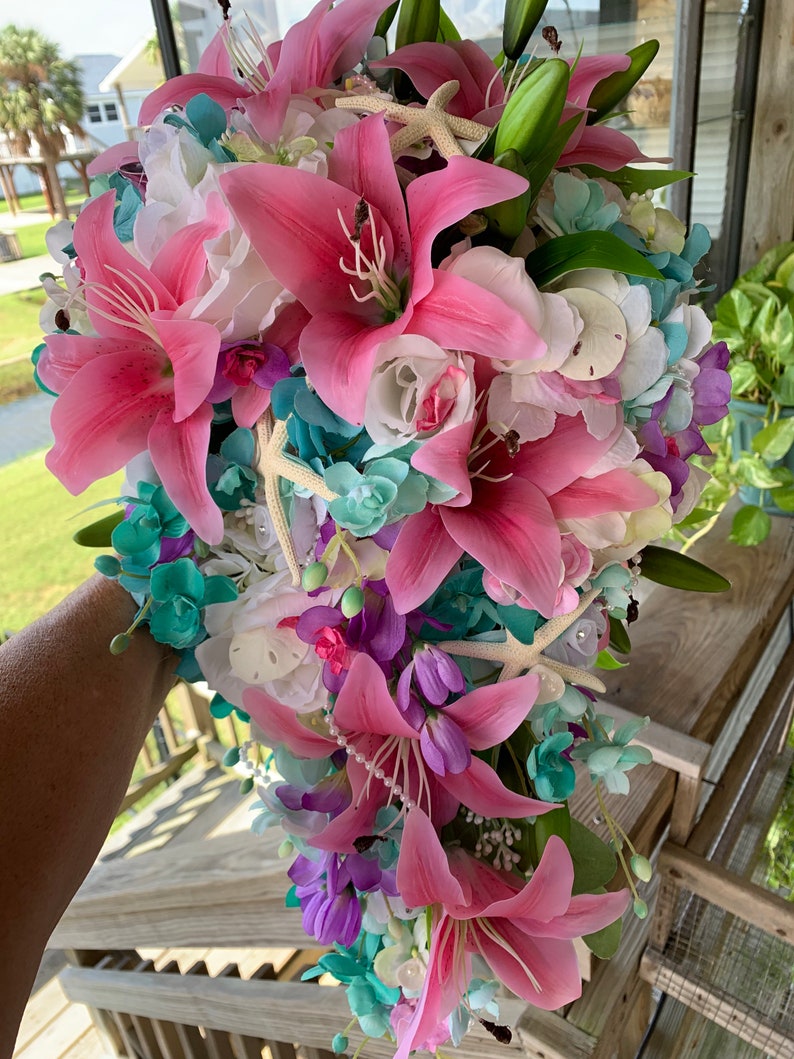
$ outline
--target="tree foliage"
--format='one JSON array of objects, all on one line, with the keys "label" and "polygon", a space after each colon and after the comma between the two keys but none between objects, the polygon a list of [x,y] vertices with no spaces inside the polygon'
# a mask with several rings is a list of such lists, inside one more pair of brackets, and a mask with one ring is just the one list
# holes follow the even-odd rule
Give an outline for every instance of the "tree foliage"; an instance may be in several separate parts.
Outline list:
[{"label": "tree foliage", "polygon": [[9,24],[0,31],[0,125],[7,133],[19,153],[27,153],[35,139],[44,158],[56,158],[65,148],[64,131],[81,132],[80,122],[85,108],[80,68],[76,62],[62,58],[58,45],[36,30]]}]

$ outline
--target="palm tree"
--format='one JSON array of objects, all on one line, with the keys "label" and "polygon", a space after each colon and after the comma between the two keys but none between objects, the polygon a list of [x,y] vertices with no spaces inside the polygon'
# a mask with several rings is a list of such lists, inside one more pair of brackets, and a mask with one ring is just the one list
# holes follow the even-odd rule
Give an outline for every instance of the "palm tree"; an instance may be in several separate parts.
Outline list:
[{"label": "palm tree", "polygon": [[0,31],[0,126],[9,138],[14,153],[29,154],[33,139],[44,162],[45,173],[41,175],[43,190],[49,191],[55,213],[63,217],[68,216],[62,188],[57,173],[57,164],[65,148],[65,132],[82,133],[80,122],[84,109],[84,97],[79,66],[61,57],[58,45],[35,30],[9,24]]}]

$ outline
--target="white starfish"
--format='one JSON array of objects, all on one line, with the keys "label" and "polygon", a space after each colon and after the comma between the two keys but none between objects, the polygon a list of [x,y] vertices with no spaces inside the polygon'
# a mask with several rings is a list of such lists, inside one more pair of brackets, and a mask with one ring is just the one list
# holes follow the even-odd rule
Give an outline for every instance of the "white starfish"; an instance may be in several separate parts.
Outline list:
[{"label": "white starfish", "polygon": [[338,494],[328,488],[323,478],[301,461],[287,455],[283,451],[288,438],[286,421],[273,418],[271,411],[267,411],[261,416],[256,425],[260,454],[256,469],[264,482],[265,498],[279,543],[285,556],[292,578],[293,585],[297,587],[301,579],[301,569],[284,510],[279,488],[279,480],[283,479],[310,491],[328,502],[338,498]]},{"label": "white starfish", "polygon": [[451,80],[441,85],[429,98],[425,107],[404,106],[380,95],[352,95],[335,98],[335,106],[339,108],[384,114],[386,119],[406,126],[391,137],[390,144],[393,156],[398,157],[408,148],[425,139],[431,139],[439,152],[447,159],[455,155],[466,155],[457,140],[462,139],[475,142],[484,139],[491,131],[490,127],[471,120],[449,114],[444,109],[460,89],[458,80]]},{"label": "white starfish", "polygon": [[535,632],[532,644],[523,644],[507,631],[505,640],[500,642],[464,641],[447,641],[439,644],[446,653],[502,663],[502,669],[497,682],[506,681],[539,664],[555,672],[567,682],[576,684],[602,694],[607,690],[602,682],[590,672],[558,661],[541,653],[579,618],[600,593],[601,589],[592,589],[582,595],[578,606],[573,612],[550,619]]}]

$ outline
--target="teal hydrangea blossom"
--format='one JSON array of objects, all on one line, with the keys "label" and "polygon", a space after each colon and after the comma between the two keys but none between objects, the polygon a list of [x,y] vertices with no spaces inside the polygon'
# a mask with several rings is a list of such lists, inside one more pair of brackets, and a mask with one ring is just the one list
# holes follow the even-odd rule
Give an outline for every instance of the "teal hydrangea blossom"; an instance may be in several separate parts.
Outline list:
[{"label": "teal hydrangea blossom", "polygon": [[558,173],[554,180],[554,202],[542,198],[538,205],[538,216],[547,227],[561,235],[597,230],[609,231],[620,218],[621,210],[617,203],[608,203],[602,187],[596,180],[579,178],[569,173]]},{"label": "teal hydrangea blossom", "polygon": [[227,131],[227,122],[225,110],[207,94],[201,92],[189,100],[184,109],[184,116],[172,113],[166,114],[162,121],[177,128],[184,128],[199,142],[211,152],[216,161],[221,163],[236,162],[238,158],[228,147],[221,145],[220,141]]},{"label": "teal hydrangea blossom", "polygon": [[416,472],[406,463],[398,459],[388,457],[365,464],[365,473],[361,473],[349,462],[336,463],[325,471],[326,485],[340,496],[329,504],[329,513],[335,522],[358,537],[372,536],[386,524],[422,510],[426,504],[427,483],[423,476]]},{"label": "teal hydrangea blossom", "polygon": [[638,764],[651,764],[653,755],[647,748],[635,745],[629,746],[630,741],[650,722],[648,717],[631,721],[621,726],[610,739],[609,735],[614,725],[613,719],[605,716],[598,716],[596,733],[603,730],[601,738],[597,733],[592,740],[582,743],[571,751],[571,757],[585,761],[593,783],[602,781],[609,793],[628,794],[630,787],[626,773]]},{"label": "teal hydrangea blossom", "polygon": [[527,772],[534,785],[537,797],[544,801],[553,802],[564,801],[570,797],[574,790],[576,779],[575,771],[571,763],[563,756],[563,752],[571,747],[573,740],[573,734],[567,730],[549,736],[541,743],[533,747],[527,759]]},{"label": "teal hydrangea blossom", "polygon": [[237,428],[221,442],[219,455],[211,454],[207,461],[207,475],[209,492],[216,504],[224,511],[234,511],[240,508],[243,500],[254,502],[257,482],[256,472],[252,468],[255,455],[255,440],[252,430],[245,428]]},{"label": "teal hydrangea blossom", "polygon": [[170,644],[178,649],[195,647],[207,633],[202,624],[202,609],[211,603],[230,602],[237,598],[237,589],[232,580],[224,576],[212,576],[204,578],[190,558],[180,558],[173,562],[159,565],[151,572],[150,589],[152,604],[149,620],[150,631],[158,642]]}]

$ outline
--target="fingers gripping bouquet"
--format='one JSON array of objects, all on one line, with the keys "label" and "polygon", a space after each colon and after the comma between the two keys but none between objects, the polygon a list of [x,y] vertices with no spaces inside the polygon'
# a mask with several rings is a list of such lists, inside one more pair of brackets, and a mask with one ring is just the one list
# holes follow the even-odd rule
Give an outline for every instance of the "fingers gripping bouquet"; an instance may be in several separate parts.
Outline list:
[{"label": "fingers gripping bouquet", "polygon": [[[85,535],[114,547],[96,565],[132,592],[154,637],[179,649],[186,678],[205,678],[217,693],[214,708],[251,719],[251,739],[236,753],[262,798],[257,830],[278,822],[289,835],[291,902],[300,904],[307,933],[335,949],[316,968],[342,981],[364,1034],[392,1038],[398,1056],[460,1040],[474,1018],[505,1040],[493,997],[500,982],[532,1005],[554,1010],[579,995],[581,983],[572,939],[585,935],[601,955],[614,948],[629,891],[605,892],[617,858],[567,812],[578,772],[611,792],[629,793],[627,771],[650,756],[631,742],[642,722],[617,729],[597,710],[595,665],[615,665],[607,645],[624,646],[643,549],[691,511],[706,476],[688,460],[707,451],[699,429],[723,416],[729,392],[725,345],[712,345],[692,270],[710,242],[701,225],[687,233],[650,191],[682,175],[629,164],[647,160],[628,137],[602,123],[651,61],[653,45],[596,59],[521,55],[539,13],[508,3],[504,55],[495,63],[472,41],[462,41],[434,3],[402,3],[396,52],[385,55],[386,0],[324,1],[274,45],[224,22],[197,72],[166,82],[143,104],[140,140],[112,148],[94,162],[92,195],[72,228],[54,230],[65,285],[49,281],[51,332],[37,352],[37,376],[56,395],[50,469],[74,492],[126,465],[121,509]],[[631,875],[647,878],[648,863],[614,830],[612,841],[643,915]],[[123,651],[134,626],[111,644]]]}]

